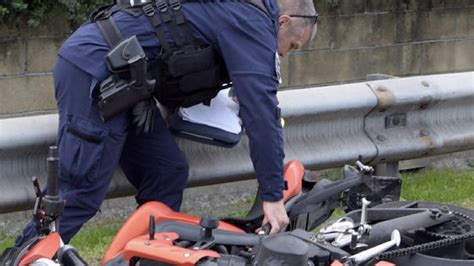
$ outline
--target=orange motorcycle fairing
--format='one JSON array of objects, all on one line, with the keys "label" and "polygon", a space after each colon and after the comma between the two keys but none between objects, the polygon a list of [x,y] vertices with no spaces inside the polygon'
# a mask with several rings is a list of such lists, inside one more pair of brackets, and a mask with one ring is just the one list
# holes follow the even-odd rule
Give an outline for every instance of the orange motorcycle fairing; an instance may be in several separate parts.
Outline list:
[{"label": "orange motorcycle fairing", "polygon": [[285,165],[284,174],[284,178],[288,185],[288,189],[283,191],[284,202],[286,202],[291,198],[301,193],[302,189],[302,180],[305,173],[304,167],[300,161],[296,160],[292,160]]},{"label": "orange motorcycle fairing", "polygon": [[220,256],[217,252],[209,250],[196,250],[188,249],[176,246],[173,245],[173,241],[178,239],[180,237],[175,233],[169,232],[167,233],[159,233],[155,234],[155,239],[150,240],[148,235],[140,236],[129,241],[121,253],[124,259],[129,260],[134,257],[138,257],[151,260],[158,261],[174,265],[178,265],[189,266],[194,265],[201,259],[208,257],[218,258]]},{"label": "orange motorcycle fairing", "polygon": [[58,232],[55,232],[47,236],[42,239],[32,247],[30,251],[23,257],[18,266],[26,266],[39,259],[43,258],[52,259],[59,249],[61,244],[61,239]]},{"label": "orange motorcycle fairing", "polygon": [[[104,265],[109,261],[115,258],[124,251],[127,244],[133,239],[146,234],[148,231],[148,223],[150,215],[153,215],[155,219],[155,223],[159,223],[163,221],[174,221],[198,225],[201,217],[175,212],[164,204],[159,202],[148,202],[142,206],[130,216],[121,228],[107,249],[101,261],[102,265]],[[235,226],[221,221],[218,228],[224,230],[236,232],[240,233],[244,233],[244,231]]]}]

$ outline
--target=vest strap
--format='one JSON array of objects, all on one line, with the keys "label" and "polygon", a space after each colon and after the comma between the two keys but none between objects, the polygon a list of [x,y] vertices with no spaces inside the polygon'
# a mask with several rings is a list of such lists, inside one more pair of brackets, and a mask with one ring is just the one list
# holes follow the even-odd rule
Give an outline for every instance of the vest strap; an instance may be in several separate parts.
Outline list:
[{"label": "vest strap", "polygon": [[123,38],[123,36],[117,26],[112,17],[113,16],[110,16],[104,19],[97,20],[96,23],[98,27],[101,31],[104,37],[111,48],[112,48],[118,44]]},{"label": "vest strap", "polygon": [[[222,2],[236,2],[249,3],[257,7],[262,11],[268,16],[271,17],[270,13],[266,7],[262,0],[182,0],[179,2],[184,3],[201,3]],[[151,0],[117,0],[117,4],[118,4],[122,7],[131,7],[140,6],[148,3],[152,3],[155,1]],[[133,5],[130,5],[132,1]]]},{"label": "vest strap", "polygon": [[268,17],[271,17],[270,13],[266,7],[262,0],[181,0],[182,3],[203,3],[222,2],[236,2],[247,3],[251,4],[255,6],[265,13]]},{"label": "vest strap", "polygon": [[185,44],[189,44],[196,45],[196,42],[194,37],[193,36],[192,31],[189,25],[186,21],[185,15],[182,11],[182,6],[180,0],[170,0],[169,3],[175,14],[176,22],[177,26],[181,28],[181,29],[184,33],[185,40]]}]

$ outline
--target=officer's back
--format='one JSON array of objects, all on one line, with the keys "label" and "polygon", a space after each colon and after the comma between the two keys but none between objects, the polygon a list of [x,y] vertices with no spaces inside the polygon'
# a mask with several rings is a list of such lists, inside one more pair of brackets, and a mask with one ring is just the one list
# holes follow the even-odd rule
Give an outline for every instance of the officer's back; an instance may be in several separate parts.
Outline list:
[{"label": "officer's back", "polygon": [[[245,43],[241,41],[243,37],[250,38],[258,38],[269,40],[261,45],[275,45],[271,50],[276,50],[276,43],[271,41],[276,39],[278,25],[276,19],[278,15],[278,9],[272,0],[264,0],[269,16],[257,7],[248,3],[230,1],[216,2],[212,1],[204,3],[183,3],[183,10],[196,38],[211,44],[221,56],[229,42],[243,50],[247,50]],[[100,80],[104,79],[109,75],[104,60],[106,54],[110,48],[99,29],[95,23],[87,23],[82,26],[68,39],[60,50],[59,54],[73,64]],[[154,29],[144,14],[136,17],[125,12],[119,11],[112,16],[124,37],[136,35],[148,58],[153,59],[159,55],[161,46]],[[232,58],[226,61],[231,76],[234,68],[249,71],[253,70],[259,71],[258,56],[252,55],[252,51],[247,51],[249,56],[245,58]],[[170,32],[166,31],[167,40],[172,41]],[[263,26],[268,30],[260,30]],[[273,36],[267,35],[273,32]]]}]

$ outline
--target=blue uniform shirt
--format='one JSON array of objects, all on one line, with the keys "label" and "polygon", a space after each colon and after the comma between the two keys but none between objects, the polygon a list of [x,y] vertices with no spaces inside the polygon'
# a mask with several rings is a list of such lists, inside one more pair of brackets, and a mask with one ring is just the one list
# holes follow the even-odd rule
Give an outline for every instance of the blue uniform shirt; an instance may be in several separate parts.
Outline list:
[{"label": "blue uniform shirt", "polygon": [[[230,2],[184,3],[183,9],[196,37],[212,45],[224,59],[237,97],[240,105],[240,115],[249,138],[251,157],[259,183],[259,187],[263,201],[277,201],[282,198],[284,185],[282,176],[284,155],[283,146],[282,130],[279,116],[278,101],[276,96],[279,76],[275,65],[278,39],[278,19],[279,11],[275,0],[263,0],[272,17],[267,16],[263,11],[248,3]],[[85,24],[80,28],[68,39],[60,50],[59,55],[73,64],[95,77],[99,81],[103,80],[110,75],[105,64],[105,56],[110,49],[96,24]],[[114,13],[114,19],[124,37],[136,35],[149,59],[155,58],[160,50],[160,43],[151,24],[145,16],[135,17],[123,12]]]}]

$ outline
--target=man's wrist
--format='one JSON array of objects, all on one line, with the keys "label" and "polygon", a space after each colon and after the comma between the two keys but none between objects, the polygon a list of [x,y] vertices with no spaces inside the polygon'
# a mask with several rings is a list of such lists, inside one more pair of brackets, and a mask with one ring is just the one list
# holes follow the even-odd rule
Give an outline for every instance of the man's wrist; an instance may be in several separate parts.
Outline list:
[{"label": "man's wrist", "polygon": [[270,192],[262,193],[260,198],[265,202],[277,202],[283,199],[283,191],[272,191],[274,192]]}]

